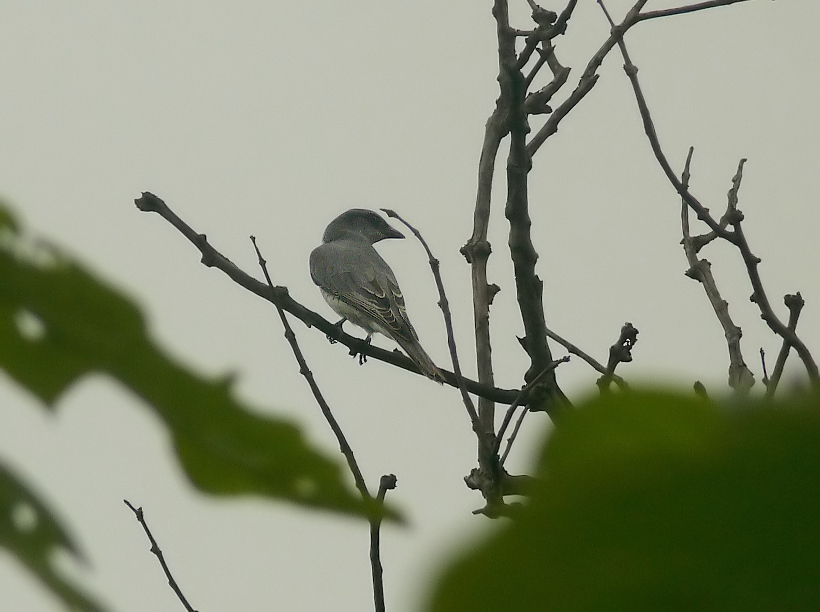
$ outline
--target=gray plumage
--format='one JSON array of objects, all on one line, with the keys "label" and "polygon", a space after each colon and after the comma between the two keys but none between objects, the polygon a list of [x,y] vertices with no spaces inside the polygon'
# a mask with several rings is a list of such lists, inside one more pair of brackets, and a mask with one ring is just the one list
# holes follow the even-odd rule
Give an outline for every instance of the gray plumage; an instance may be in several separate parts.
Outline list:
[{"label": "gray plumage", "polygon": [[393,271],[372,245],[376,242],[389,238],[404,238],[403,234],[394,229],[377,213],[364,209],[352,209],[340,215],[327,226],[323,238],[323,243],[310,254],[310,270],[312,279],[320,288],[323,296],[332,309],[342,317],[367,331],[368,342],[374,332],[379,332],[396,341],[427,377],[442,383],[442,375],[419,343],[417,334],[408,317],[403,297]]}]

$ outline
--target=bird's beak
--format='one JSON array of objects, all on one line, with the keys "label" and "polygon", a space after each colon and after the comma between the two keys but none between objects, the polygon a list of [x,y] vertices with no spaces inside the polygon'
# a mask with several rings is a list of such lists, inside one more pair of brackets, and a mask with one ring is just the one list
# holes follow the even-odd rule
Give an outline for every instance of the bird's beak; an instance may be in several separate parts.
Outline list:
[{"label": "bird's beak", "polygon": [[402,239],[406,237],[400,232],[391,227],[390,228],[390,232],[386,234],[385,238],[393,238]]}]

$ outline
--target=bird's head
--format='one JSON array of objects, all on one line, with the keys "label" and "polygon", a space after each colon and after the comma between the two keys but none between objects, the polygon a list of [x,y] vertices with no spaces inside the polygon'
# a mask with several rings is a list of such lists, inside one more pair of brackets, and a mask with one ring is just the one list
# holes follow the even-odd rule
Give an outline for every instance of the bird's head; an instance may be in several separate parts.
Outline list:
[{"label": "bird's head", "polygon": [[404,238],[403,234],[388,224],[380,215],[373,211],[365,209],[351,209],[341,214],[328,225],[323,236],[323,242],[326,243],[346,237],[364,238],[371,244],[389,238]]}]

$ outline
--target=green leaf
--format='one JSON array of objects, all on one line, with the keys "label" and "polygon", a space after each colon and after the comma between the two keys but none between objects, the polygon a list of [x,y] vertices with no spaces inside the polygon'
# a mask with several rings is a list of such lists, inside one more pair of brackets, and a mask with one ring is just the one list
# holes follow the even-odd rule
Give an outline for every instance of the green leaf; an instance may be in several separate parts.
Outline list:
[{"label": "green leaf", "polygon": [[51,407],[68,386],[90,372],[105,372],[146,400],[171,431],[179,459],[191,480],[203,491],[219,494],[257,494],[324,509],[364,516],[384,514],[378,503],[363,500],[348,484],[338,464],[310,447],[298,427],[287,421],[260,414],[237,401],[231,394],[228,382],[203,379],[170,358],[148,337],[143,316],[128,298],[94,277],[90,272],[52,247],[28,241],[8,223],[0,237],[0,368]]},{"label": "green leaf", "polygon": [[61,549],[67,551],[77,558],[81,558],[77,549],[64,528],[44,503],[4,466],[0,463],[0,547],[5,548],[34,574],[70,609],[88,612],[101,612],[105,609],[59,575],[51,565],[52,556]]},{"label": "green leaf", "polygon": [[13,232],[17,232],[18,226],[16,220],[9,209],[4,204],[2,200],[0,200],[0,232],[7,229]]},{"label": "green leaf", "polygon": [[820,401],[804,399],[776,405],[736,404],[721,408],[706,401],[668,394],[643,392],[593,400],[563,422],[548,441],[541,458],[534,495],[517,519],[456,563],[445,574],[434,598],[433,611],[562,610],[749,610],[820,609]]}]

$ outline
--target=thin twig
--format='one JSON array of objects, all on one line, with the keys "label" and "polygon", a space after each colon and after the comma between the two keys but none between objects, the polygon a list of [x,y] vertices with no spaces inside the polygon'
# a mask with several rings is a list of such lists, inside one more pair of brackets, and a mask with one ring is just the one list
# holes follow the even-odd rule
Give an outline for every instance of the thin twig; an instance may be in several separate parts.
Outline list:
[{"label": "thin twig", "polygon": [[170,586],[188,612],[197,612],[189,603],[185,597],[173,576],[166,562],[163,554],[157,542],[151,532],[144,517],[143,507],[137,508],[127,500],[123,500],[126,505],[130,508],[141,525],[151,544],[151,552],[157,557]]},{"label": "thin twig", "polygon": [[[300,372],[305,378],[323,415],[337,439],[341,451],[354,478],[355,484],[364,500],[374,501],[369,491],[352,449],[319,388],[299,346],[295,334],[290,326],[284,311],[280,306],[276,305],[287,339],[299,366]],[[379,548],[379,532],[382,518],[379,514],[369,518],[371,543],[370,555],[375,607],[376,612],[384,612],[384,591]],[[393,474],[381,477],[379,490],[374,502],[383,508],[383,501],[386,490],[396,488],[396,478]],[[269,286],[273,286],[266,264],[254,236],[249,236],[257,255],[259,264]]]},{"label": "thin twig", "polygon": [[429,262],[435,281],[439,295],[439,300],[438,304],[442,312],[445,324],[449,351],[454,371],[463,403],[473,426],[474,431],[481,441],[484,436],[484,432],[474,405],[467,391],[461,369],[454,334],[450,309],[440,272],[440,262],[433,254],[426,241],[418,230],[393,210],[383,208],[382,210],[390,217],[397,219],[407,227],[421,243],[427,254]]},{"label": "thin twig", "polygon": [[[770,398],[774,395],[780,380],[791,348],[788,342],[784,339],[776,361],[772,375],[767,384],[766,397]],[[788,324],[790,330],[795,332],[801,311],[805,303],[800,293],[799,291],[796,294],[784,296],[784,302],[790,313]]]},{"label": "thin twig", "polygon": [[[155,212],[171,224],[201,252],[203,265],[219,269],[239,285],[260,297],[282,308],[310,327],[315,327],[331,338],[350,349],[373,358],[415,373],[419,373],[417,366],[407,357],[398,351],[387,351],[346,333],[338,326],[298,303],[289,296],[287,288],[282,286],[271,287],[250,276],[234,264],[211,245],[204,234],[197,233],[171,210],[163,200],[148,192],[143,192],[142,196],[134,201],[137,206],[143,212]],[[509,405],[518,395],[518,389],[499,389],[489,385],[485,385],[466,378],[465,383],[470,393]],[[446,383],[456,387],[457,383],[454,373],[441,370]]]},{"label": "thin twig", "polygon": [[506,447],[504,452],[500,459],[500,464],[503,466],[511,450],[512,445],[515,440],[522,425],[524,419],[529,412],[529,408],[526,406],[519,416],[512,433],[507,441]]},{"label": "thin twig", "polygon": [[[383,582],[383,570],[380,558],[380,530],[381,520],[379,517],[370,520],[370,550],[371,570],[374,593],[375,612],[385,612],[385,604]],[[396,488],[397,480],[396,475],[390,474],[381,476],[378,491],[376,497],[376,501],[383,504],[387,490],[392,490]]]},{"label": "thin twig", "polygon": [[638,21],[643,21],[657,18],[684,14],[693,12],[722,6],[726,6],[740,2],[744,2],[749,0],[712,0],[680,7],[653,11],[649,11],[642,13],[638,16]]},{"label": "thin twig", "polygon": [[561,66],[554,57],[554,51],[551,45],[545,43],[544,48],[541,52],[541,57],[533,70],[525,79],[525,88],[528,88],[536,70],[544,63],[549,63],[553,73],[552,81],[537,91],[528,93],[524,101],[524,109],[528,115],[532,115],[552,113],[552,109],[548,104],[557,91],[565,85],[570,72],[569,68]]},{"label": "thin twig", "polygon": [[[275,305],[284,329],[284,334],[290,345],[299,366],[300,373],[306,380],[323,415],[337,439],[340,449],[347,462],[354,479],[356,486],[364,498],[373,499],[368,490],[364,478],[355,458],[354,454],[338,422],[320,390],[299,346],[294,333],[281,306]],[[254,236],[250,236],[257,255],[259,264],[269,285],[273,287],[266,265],[266,261],[262,256]]]},{"label": "thin twig", "polygon": [[[590,355],[572,343],[568,341],[547,327],[547,336],[560,344],[566,349],[568,353],[575,355],[579,357],[590,365],[595,370],[602,374],[606,374],[606,367]],[[625,380],[613,372],[611,380],[621,388],[625,390],[628,386]]]},{"label": "thin twig", "polygon": [[[534,379],[523,387],[519,398],[509,406],[497,434],[493,453],[497,454],[500,448],[501,441],[516,409],[527,400],[530,390],[534,388],[543,378],[548,372],[554,370],[557,366],[570,360],[570,357],[567,355],[551,363]],[[501,464],[504,464],[502,459]]]}]

